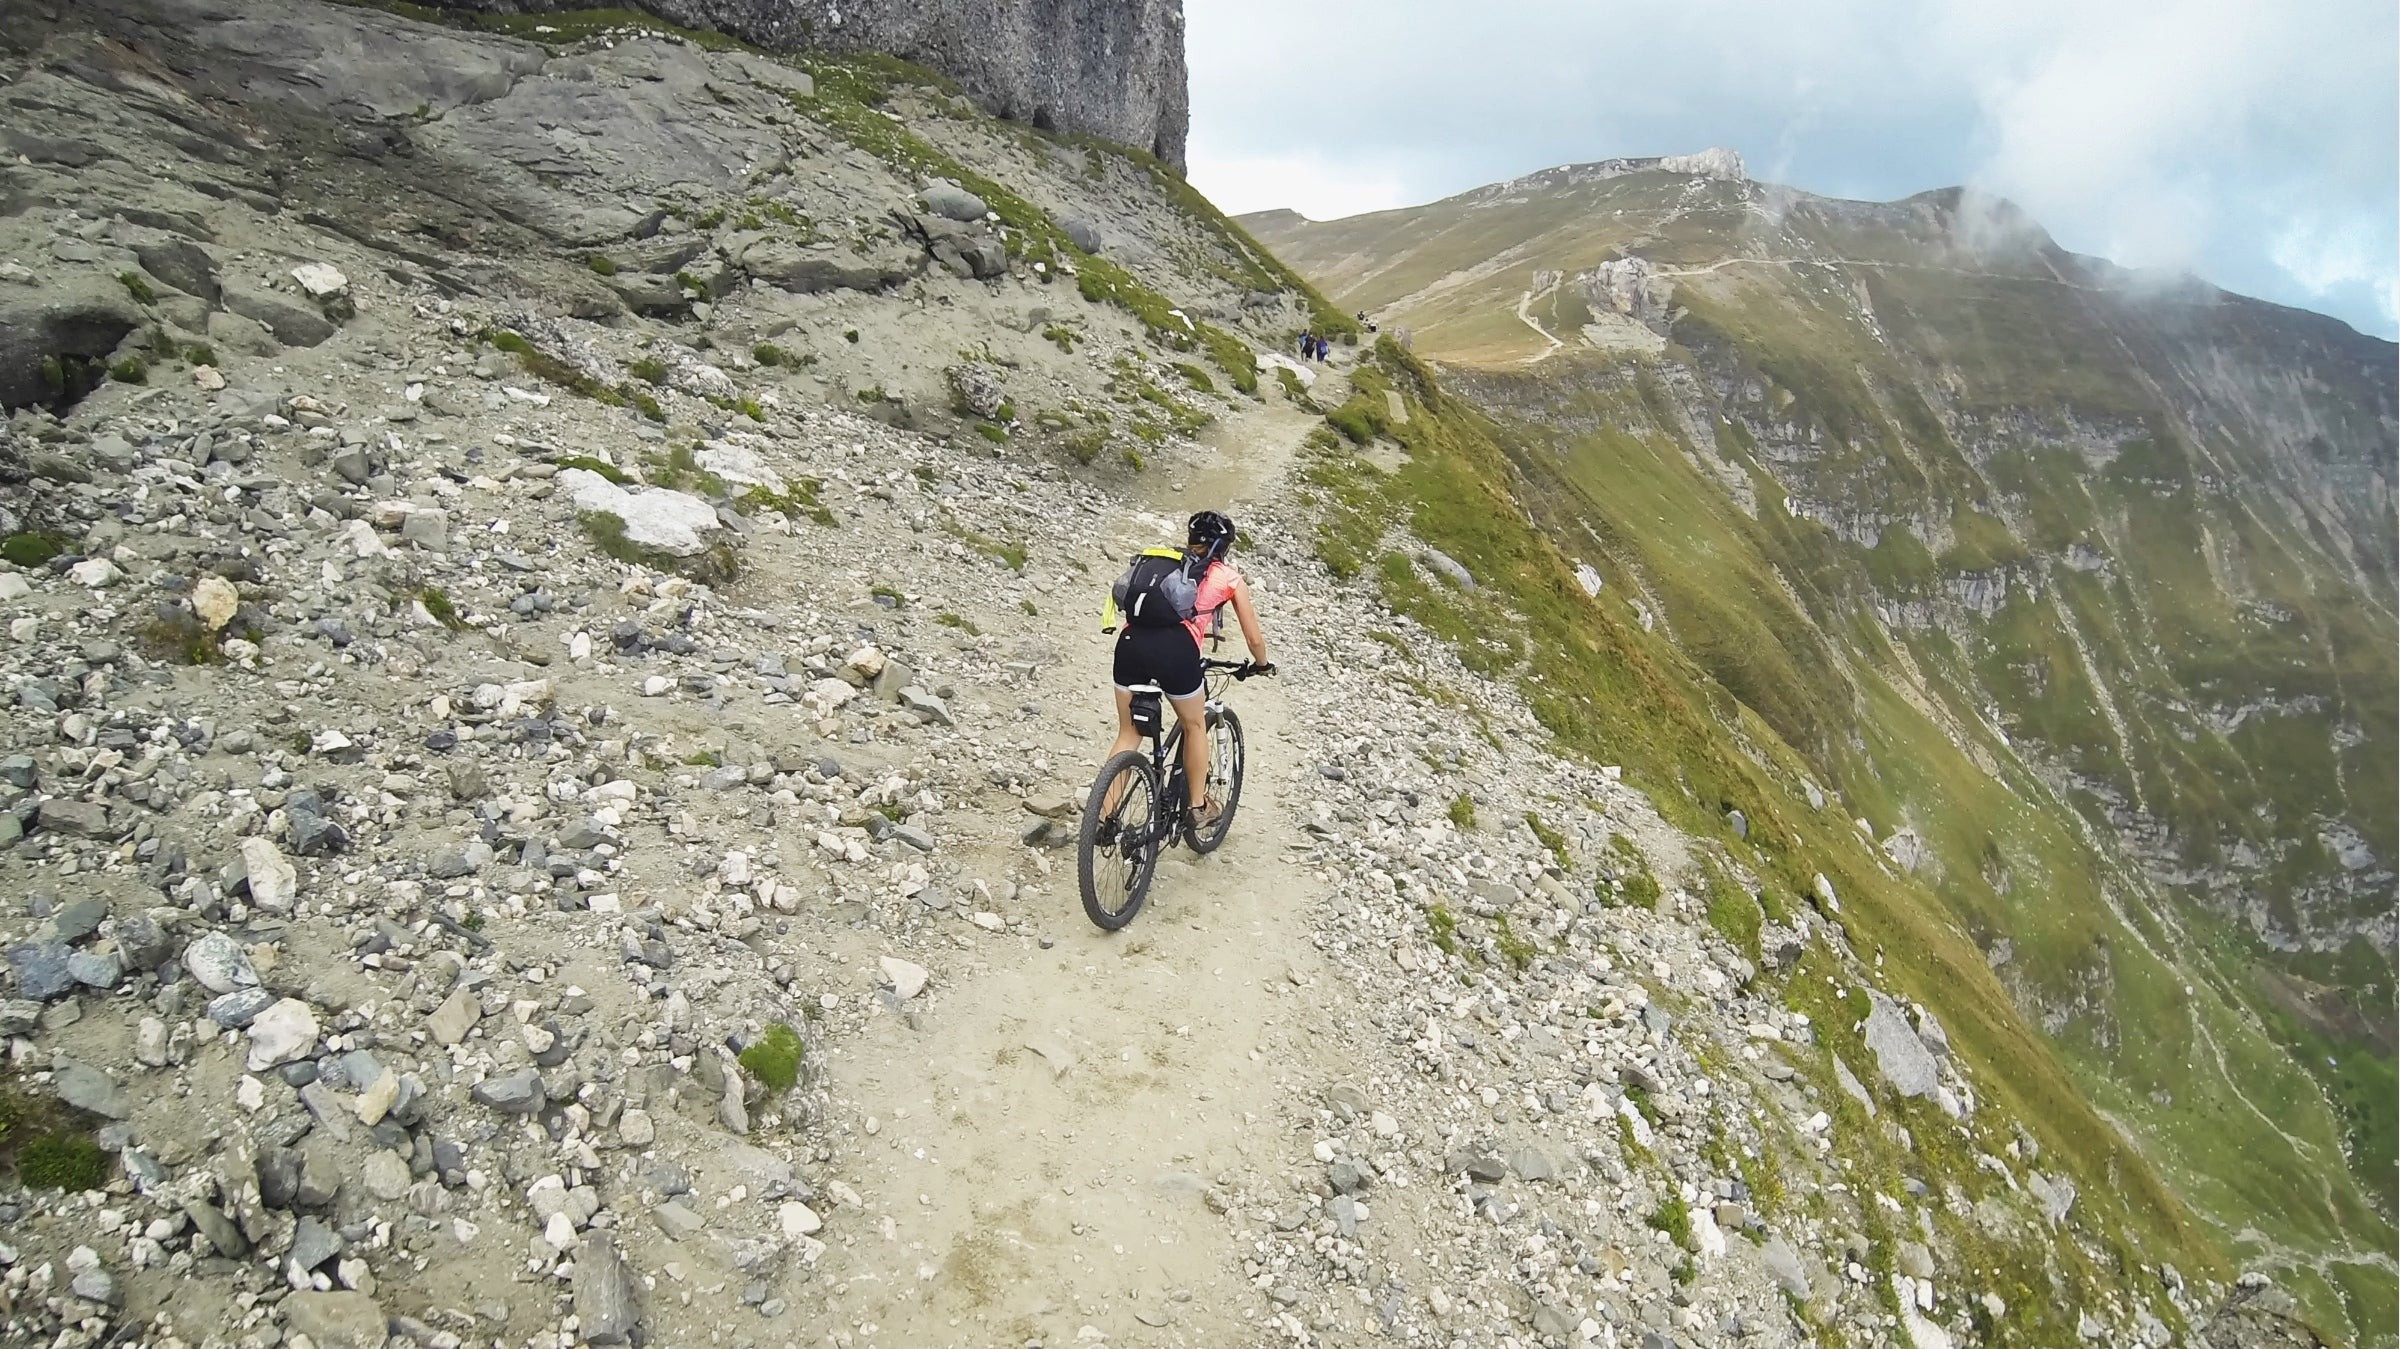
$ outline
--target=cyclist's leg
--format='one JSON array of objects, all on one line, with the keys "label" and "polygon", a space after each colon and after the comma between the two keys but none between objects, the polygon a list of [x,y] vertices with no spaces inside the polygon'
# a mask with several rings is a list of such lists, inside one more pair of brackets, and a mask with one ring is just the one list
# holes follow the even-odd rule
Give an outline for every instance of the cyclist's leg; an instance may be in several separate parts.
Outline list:
[{"label": "cyclist's leg", "polygon": [[1181,755],[1190,806],[1196,810],[1204,804],[1210,751],[1205,723],[1206,701],[1203,688],[1183,698],[1169,699],[1181,729]]},{"label": "cyclist's leg", "polygon": [[[1140,742],[1139,732],[1135,728],[1132,716],[1133,693],[1119,686],[1114,692],[1118,726],[1116,737],[1103,761],[1106,762],[1117,754],[1136,748]],[[1109,798],[1105,803],[1104,814],[1114,814],[1121,791],[1119,784],[1112,782]]]}]

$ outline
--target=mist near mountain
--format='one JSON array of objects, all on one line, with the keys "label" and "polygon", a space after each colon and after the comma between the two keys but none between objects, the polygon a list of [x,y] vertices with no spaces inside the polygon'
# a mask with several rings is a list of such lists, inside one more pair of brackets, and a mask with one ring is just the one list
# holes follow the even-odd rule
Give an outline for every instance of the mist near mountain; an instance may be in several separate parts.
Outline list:
[{"label": "mist near mountain", "polygon": [[1320,219],[1419,202],[1556,163],[1720,144],[1740,149],[1758,175],[1836,197],[1893,199],[1960,182],[2015,200],[2048,224],[2065,247],[2146,269],[2189,270],[2237,292],[2328,312],[2369,333],[2400,335],[2394,299],[2400,110],[2394,75],[2395,10],[2372,0],[2307,0],[2272,7],[2211,0],[1993,6],[1866,0],[1792,8],[1750,0],[1588,6],[1549,0],[1491,8],[1333,0],[1298,8],[1245,0],[1191,0],[1192,180],[1232,212],[1288,207]]}]

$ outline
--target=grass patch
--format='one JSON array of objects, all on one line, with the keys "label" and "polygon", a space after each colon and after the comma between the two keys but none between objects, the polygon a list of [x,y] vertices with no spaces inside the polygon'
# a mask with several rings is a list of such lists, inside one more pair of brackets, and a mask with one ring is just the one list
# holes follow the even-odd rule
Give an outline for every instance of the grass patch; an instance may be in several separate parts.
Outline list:
[{"label": "grass patch", "polygon": [[446,592],[437,587],[425,586],[415,591],[411,597],[424,608],[429,616],[443,627],[456,631],[464,630],[467,625]]},{"label": "grass patch", "polygon": [[156,301],[157,293],[144,277],[133,271],[124,271],[117,274],[117,279],[132,299],[141,304],[148,305]]},{"label": "grass patch", "polygon": [[1714,863],[1707,866],[1709,893],[1707,917],[1711,925],[1755,965],[1761,958],[1761,935],[1764,916],[1761,906],[1748,890],[1741,886],[1733,875]]},{"label": "grass patch", "polygon": [[665,386],[671,371],[665,362],[655,357],[645,356],[632,361],[627,367],[628,372],[636,378],[655,386]]},{"label": "grass patch", "polygon": [[981,631],[972,621],[957,613],[945,611],[937,615],[935,621],[941,625],[961,631],[971,637],[981,636]]},{"label": "grass patch", "polygon": [[1075,329],[1059,324],[1049,324],[1043,329],[1042,336],[1055,345],[1065,354],[1072,355],[1078,342],[1085,340]]},{"label": "grass patch", "polygon": [[1692,1230],[1689,1206],[1678,1191],[1671,1191],[1644,1220],[1646,1226],[1668,1235],[1678,1248],[1689,1251],[1692,1241]]},{"label": "grass patch", "polygon": [[741,1051],[736,1060],[742,1069],[774,1094],[786,1093],[796,1085],[805,1051],[804,1045],[795,1029],[787,1023],[778,1022],[767,1025],[758,1040]]},{"label": "grass patch", "polygon": [[945,520],[944,529],[971,549],[1005,565],[1013,571],[1022,573],[1028,561],[1028,552],[1021,542],[1007,541],[984,535],[954,520]]},{"label": "grass patch", "polygon": [[614,260],[601,253],[594,253],[587,256],[586,262],[590,270],[603,277],[610,277],[616,275],[619,269]]},{"label": "grass patch", "polygon": [[750,512],[774,511],[793,518],[806,518],[820,525],[831,527],[840,523],[833,511],[820,501],[821,483],[815,479],[798,479],[790,482],[783,493],[776,493],[763,486],[752,487],[741,495],[738,502]]},{"label": "grass patch", "polygon": [[130,354],[108,365],[109,376],[115,382],[127,384],[146,384],[148,368],[146,360],[137,354]]},{"label": "grass patch", "polygon": [[1474,802],[1469,794],[1461,793],[1452,800],[1447,809],[1447,817],[1461,832],[1474,830],[1477,818]]},{"label": "grass patch", "polygon": [[1552,855],[1558,866],[1563,870],[1572,870],[1573,864],[1566,838],[1563,834],[1546,824],[1537,813],[1529,810],[1522,817],[1533,834]]}]

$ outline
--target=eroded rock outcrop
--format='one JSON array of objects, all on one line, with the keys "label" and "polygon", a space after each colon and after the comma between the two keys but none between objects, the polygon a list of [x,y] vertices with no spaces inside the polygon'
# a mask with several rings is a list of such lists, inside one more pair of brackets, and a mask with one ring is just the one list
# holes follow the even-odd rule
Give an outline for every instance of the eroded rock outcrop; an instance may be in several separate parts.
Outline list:
[{"label": "eroded rock outcrop", "polygon": [[[646,8],[678,24],[717,30],[769,47],[888,52],[948,74],[985,106],[1004,116],[1049,129],[1082,132],[1146,149],[1181,170],[1189,125],[1182,0],[787,0],[651,0]],[[579,0],[435,0],[444,7],[509,12],[544,12],[588,7]]]}]

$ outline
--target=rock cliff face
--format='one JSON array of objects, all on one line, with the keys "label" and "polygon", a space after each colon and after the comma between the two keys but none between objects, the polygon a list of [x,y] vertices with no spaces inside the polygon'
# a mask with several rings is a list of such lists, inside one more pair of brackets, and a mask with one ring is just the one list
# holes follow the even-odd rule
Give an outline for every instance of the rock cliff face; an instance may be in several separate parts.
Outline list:
[{"label": "rock cliff face", "polygon": [[[768,47],[887,52],[952,76],[987,109],[1043,128],[1086,133],[1148,150],[1181,171],[1189,120],[1182,0],[798,0],[652,0],[644,7],[677,24],[720,31]],[[439,7],[533,14],[586,7],[582,0],[432,0]]]}]

